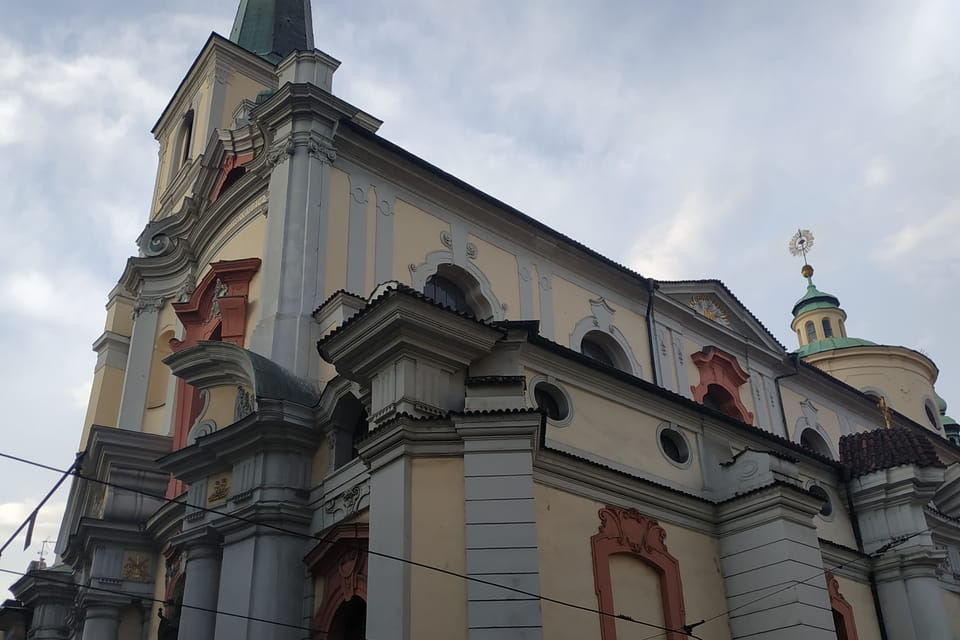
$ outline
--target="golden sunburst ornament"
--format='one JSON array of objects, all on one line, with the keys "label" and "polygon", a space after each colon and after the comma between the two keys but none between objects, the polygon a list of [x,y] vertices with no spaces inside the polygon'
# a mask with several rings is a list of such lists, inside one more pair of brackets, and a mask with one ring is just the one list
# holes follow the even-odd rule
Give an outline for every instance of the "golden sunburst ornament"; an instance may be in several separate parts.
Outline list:
[{"label": "golden sunburst ornament", "polygon": [[813,267],[807,262],[806,255],[813,247],[814,241],[814,236],[808,229],[799,229],[792,237],[789,244],[789,250],[793,256],[802,256],[804,263],[800,273],[807,278],[811,278],[813,274]]},{"label": "golden sunburst ornament", "polygon": [[706,318],[725,326],[730,326],[729,318],[726,312],[720,307],[716,303],[711,297],[703,295],[692,296],[688,304],[692,309]]}]

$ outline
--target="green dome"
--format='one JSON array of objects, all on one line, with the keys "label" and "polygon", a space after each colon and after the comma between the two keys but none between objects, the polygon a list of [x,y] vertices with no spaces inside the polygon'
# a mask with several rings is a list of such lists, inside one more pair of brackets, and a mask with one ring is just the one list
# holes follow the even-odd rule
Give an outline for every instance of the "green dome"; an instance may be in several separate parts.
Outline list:
[{"label": "green dome", "polygon": [[950,427],[955,428],[960,428],[960,424],[958,424],[956,420],[949,416],[943,415],[941,421],[945,429],[946,428]]},{"label": "green dome", "polygon": [[941,416],[945,415],[947,408],[947,403],[942,397],[935,393],[936,403],[938,411],[941,415]]},{"label": "green dome", "polygon": [[845,337],[834,337],[823,340],[812,342],[797,349],[795,353],[801,357],[804,357],[818,353],[838,349],[860,346],[874,346],[877,344],[864,339]]},{"label": "green dome", "polygon": [[838,298],[832,295],[818,290],[813,283],[812,279],[808,279],[808,285],[806,294],[796,302],[793,308],[792,313],[795,318],[801,314],[813,310],[827,308],[839,308],[839,302]]}]

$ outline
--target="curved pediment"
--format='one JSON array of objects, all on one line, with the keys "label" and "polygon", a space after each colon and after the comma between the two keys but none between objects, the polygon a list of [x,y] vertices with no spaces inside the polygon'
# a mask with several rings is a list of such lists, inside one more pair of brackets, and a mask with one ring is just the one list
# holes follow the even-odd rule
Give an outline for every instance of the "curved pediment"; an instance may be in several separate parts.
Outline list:
[{"label": "curved pediment", "polygon": [[193,346],[185,348],[164,359],[174,375],[196,388],[203,389],[226,385],[234,385],[243,389],[251,389],[252,410],[256,410],[261,400],[285,401],[308,407],[315,407],[320,402],[320,392],[312,382],[299,377],[267,358],[243,348],[226,342],[202,341]]}]

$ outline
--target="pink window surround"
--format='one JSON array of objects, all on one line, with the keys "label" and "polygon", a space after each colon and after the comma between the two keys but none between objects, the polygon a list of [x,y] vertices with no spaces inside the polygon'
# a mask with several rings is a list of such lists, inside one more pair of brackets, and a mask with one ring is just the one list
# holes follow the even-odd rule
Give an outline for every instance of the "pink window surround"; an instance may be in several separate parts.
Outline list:
[{"label": "pink window surround", "polygon": [[696,386],[690,386],[693,397],[698,403],[702,403],[709,392],[712,385],[720,387],[725,393],[726,398],[721,403],[721,408],[724,413],[747,424],[753,424],[753,415],[740,400],[739,389],[749,378],[749,374],[742,369],[735,357],[713,346],[707,346],[703,350],[692,355],[691,359],[698,369],[700,374],[700,383]]},{"label": "pink window surround", "polygon": [[[196,345],[198,341],[216,339],[243,347],[245,338],[249,287],[250,282],[261,265],[261,260],[257,258],[229,260],[212,263],[208,272],[198,285],[188,301],[173,304],[174,311],[184,328],[183,340],[172,339],[169,344],[174,352]],[[202,407],[199,391],[179,378],[177,382],[174,437],[173,449],[178,450],[186,446],[188,434]],[[173,499],[187,488],[182,482],[171,477],[166,496]]]},{"label": "pink window surround", "polygon": [[306,557],[305,561],[313,575],[323,580],[322,599],[313,618],[313,638],[322,639],[327,637],[337,612],[341,605],[350,602],[355,596],[367,601],[367,549],[369,533],[369,525],[365,523],[359,524],[341,525],[332,532]]},{"label": "pink window surround", "polygon": [[601,522],[598,533],[591,537],[591,542],[595,585],[600,612],[601,640],[616,640],[617,636],[614,602],[610,564],[610,557],[616,554],[627,554],[639,558],[655,569],[659,575],[663,612],[664,626],[675,631],[666,632],[663,637],[667,640],[684,640],[688,637],[682,631],[685,624],[685,615],[682,586],[678,560],[670,554],[665,545],[666,532],[655,520],[641,515],[637,510],[608,506],[598,512]]},{"label": "pink window surround", "polygon": [[839,582],[833,574],[828,572],[826,576],[831,608],[833,612],[838,635],[841,640],[858,640],[858,635],[855,623],[853,609],[852,605],[848,602],[840,592],[839,587]]}]

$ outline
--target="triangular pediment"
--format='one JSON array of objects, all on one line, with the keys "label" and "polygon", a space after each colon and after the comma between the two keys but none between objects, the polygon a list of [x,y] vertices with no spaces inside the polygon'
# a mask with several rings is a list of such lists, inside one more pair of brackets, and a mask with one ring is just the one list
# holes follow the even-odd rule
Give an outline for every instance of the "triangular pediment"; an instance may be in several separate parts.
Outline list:
[{"label": "triangular pediment", "polygon": [[721,281],[717,280],[658,282],[660,294],[672,303],[671,307],[684,324],[688,322],[695,323],[703,328],[714,328],[731,333],[754,344],[761,344],[774,353],[781,353],[787,351],[785,347]]}]

